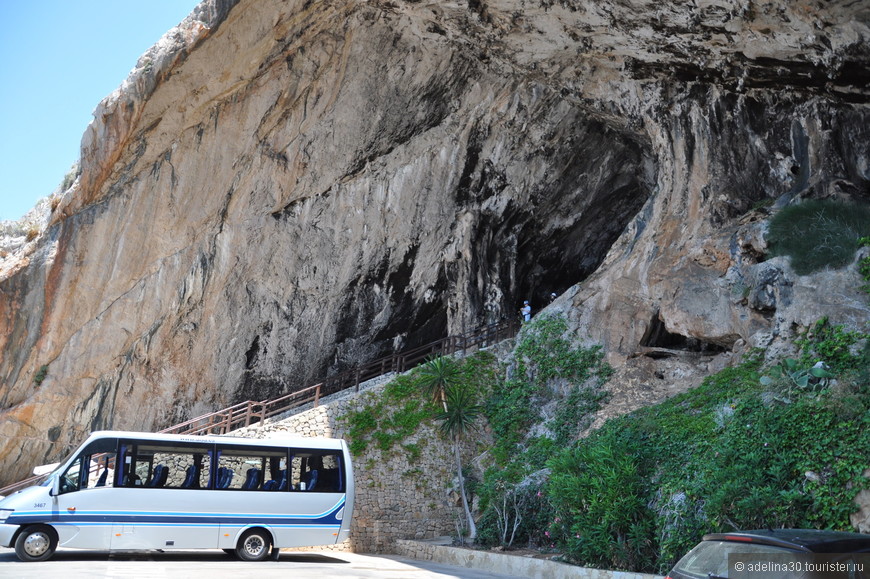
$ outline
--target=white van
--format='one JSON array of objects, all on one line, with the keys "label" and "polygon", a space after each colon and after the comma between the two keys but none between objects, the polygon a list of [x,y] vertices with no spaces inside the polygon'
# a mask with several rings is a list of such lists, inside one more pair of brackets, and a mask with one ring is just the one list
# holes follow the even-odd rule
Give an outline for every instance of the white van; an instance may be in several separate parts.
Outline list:
[{"label": "white van", "polygon": [[41,484],[18,491],[0,500],[0,545],[12,547],[23,562],[48,560],[58,546],[87,549],[222,549],[248,561],[265,559],[280,548],[335,544],[349,537],[355,483],[347,444],[341,439],[294,438],[261,440],[241,438],[104,431],[94,433],[66,460],[62,462]]}]

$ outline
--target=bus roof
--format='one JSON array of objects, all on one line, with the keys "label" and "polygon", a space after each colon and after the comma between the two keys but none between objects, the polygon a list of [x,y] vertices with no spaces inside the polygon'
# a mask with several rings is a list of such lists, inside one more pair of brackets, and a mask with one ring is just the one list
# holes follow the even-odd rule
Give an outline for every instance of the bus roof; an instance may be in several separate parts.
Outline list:
[{"label": "bus roof", "polygon": [[170,434],[127,431],[113,431],[108,430],[92,432],[86,441],[96,440],[103,438],[130,438],[139,440],[183,442],[193,442],[211,444],[228,444],[247,446],[274,446],[306,448],[341,449],[343,440],[335,438],[317,437],[287,436],[263,438],[253,438],[223,435]]}]

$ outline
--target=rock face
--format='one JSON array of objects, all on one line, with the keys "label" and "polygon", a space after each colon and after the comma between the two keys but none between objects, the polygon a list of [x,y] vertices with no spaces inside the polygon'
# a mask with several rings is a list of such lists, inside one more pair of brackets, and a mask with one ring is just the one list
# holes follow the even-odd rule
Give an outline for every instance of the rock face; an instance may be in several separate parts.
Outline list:
[{"label": "rock face", "polygon": [[524,298],[541,305],[550,292],[565,294],[553,305],[568,311],[580,336],[603,343],[617,360],[650,348],[698,351],[720,358],[747,345],[775,346],[782,333],[827,313],[841,323],[864,324],[869,316],[854,273],[836,272],[797,278],[782,259],[763,262],[763,217],[753,206],[809,196],[870,200],[870,48],[866,2],[783,2],[596,0],[361,1],[208,0],[144,56],[121,88],[101,103],[82,142],[81,172],[40,237],[0,264],[0,483],[22,478],[37,462],[55,460],[93,428],[156,429],[240,400],[267,398],[398,347],[411,346],[515,313]]}]

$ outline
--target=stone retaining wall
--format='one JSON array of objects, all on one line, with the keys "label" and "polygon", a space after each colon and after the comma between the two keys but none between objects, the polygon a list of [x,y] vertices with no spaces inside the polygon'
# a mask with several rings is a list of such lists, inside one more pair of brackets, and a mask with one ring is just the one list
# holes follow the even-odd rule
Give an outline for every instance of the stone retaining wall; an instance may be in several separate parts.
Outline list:
[{"label": "stone retaining wall", "polygon": [[[378,553],[394,553],[398,539],[427,539],[456,533],[456,522],[464,518],[457,494],[444,486],[456,476],[451,445],[429,427],[424,425],[403,444],[414,444],[419,450],[419,457],[414,457],[399,444],[384,454],[373,445],[361,457],[354,457],[353,464],[356,488],[351,540],[336,547],[355,552]],[[382,380],[379,384],[362,386],[361,392],[334,399],[315,408],[278,420],[268,420],[262,425],[255,425],[232,433],[237,436],[264,438],[279,435],[290,435],[346,438],[348,433],[337,418],[381,391],[385,385]]]}]

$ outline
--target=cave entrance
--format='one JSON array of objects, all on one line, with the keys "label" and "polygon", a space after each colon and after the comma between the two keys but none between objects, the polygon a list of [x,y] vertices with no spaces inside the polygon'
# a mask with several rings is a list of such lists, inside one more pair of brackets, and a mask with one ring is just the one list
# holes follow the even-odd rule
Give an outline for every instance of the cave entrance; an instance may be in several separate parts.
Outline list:
[{"label": "cave entrance", "polygon": [[653,315],[646,331],[640,341],[639,346],[644,349],[647,356],[657,358],[680,354],[718,354],[728,350],[720,345],[668,331],[665,322],[657,310]]},{"label": "cave entrance", "polygon": [[[558,189],[547,196],[552,204],[539,203],[535,209],[533,217],[524,224],[518,237],[516,261],[516,301],[530,300],[535,311],[549,303],[551,292],[559,295],[571,287],[583,281],[600,267],[610,249],[633,219],[637,216],[647,199],[650,188],[639,167],[635,166],[635,173],[616,173],[611,181],[592,192],[577,188],[573,175],[566,176],[565,181],[573,183],[573,189],[566,190]],[[573,199],[573,203],[566,203],[566,199]]]},{"label": "cave entrance", "polygon": [[[406,253],[402,266],[391,272],[384,262],[349,287],[338,323],[334,356],[324,364],[331,373],[393,351],[423,344],[485,324],[516,316],[524,300],[529,300],[535,313],[549,303],[552,292],[558,295],[585,279],[599,268],[611,248],[642,209],[655,184],[655,166],[648,141],[629,127],[598,117],[586,108],[556,98],[549,109],[541,109],[528,138],[517,139],[517,150],[503,151],[502,125],[475,127],[468,139],[465,159],[452,200],[461,250],[446,258],[422,299],[419,293],[407,292],[418,264],[417,244]],[[384,310],[390,313],[374,333],[370,331],[372,321]]]},{"label": "cave entrance", "polygon": [[[655,185],[655,166],[648,142],[630,129],[596,117],[587,110],[576,108],[570,117],[573,123],[560,125],[560,139],[552,142],[552,149],[545,148],[551,170],[514,199],[500,215],[499,235],[494,236],[496,243],[516,244],[514,275],[506,289],[507,307],[519,307],[523,300],[530,300],[534,312],[550,303],[550,293],[560,294],[585,279],[599,268],[612,246],[641,211]],[[486,191],[496,189],[484,182],[479,188]],[[482,177],[497,175],[498,171],[482,172]]]}]

